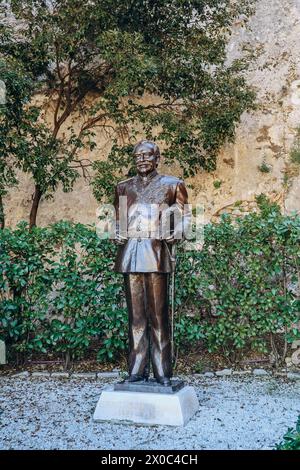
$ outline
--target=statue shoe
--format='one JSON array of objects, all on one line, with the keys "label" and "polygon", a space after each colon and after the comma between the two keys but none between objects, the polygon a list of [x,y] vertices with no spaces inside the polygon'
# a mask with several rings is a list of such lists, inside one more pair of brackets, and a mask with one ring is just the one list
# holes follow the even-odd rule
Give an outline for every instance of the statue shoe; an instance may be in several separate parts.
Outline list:
[{"label": "statue shoe", "polygon": [[170,378],[166,377],[159,377],[155,379],[157,380],[157,382],[162,385],[165,386],[171,386],[171,382]]},{"label": "statue shoe", "polygon": [[143,381],[144,379],[144,377],[139,375],[133,374],[131,375],[129,375],[128,379],[127,377],[127,381],[133,383],[131,382],[136,382]]}]

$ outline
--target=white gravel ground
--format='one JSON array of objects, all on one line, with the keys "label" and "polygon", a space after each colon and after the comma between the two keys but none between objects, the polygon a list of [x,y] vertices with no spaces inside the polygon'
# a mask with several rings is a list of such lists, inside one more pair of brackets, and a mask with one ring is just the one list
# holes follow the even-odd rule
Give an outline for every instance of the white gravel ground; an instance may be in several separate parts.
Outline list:
[{"label": "white gravel ground", "polygon": [[288,382],[282,379],[250,377],[194,378],[186,378],[186,381],[195,386],[200,400],[200,408],[194,418],[183,428],[160,426],[153,427],[93,422],[92,416],[102,387],[116,379],[98,381],[91,379],[61,379],[33,377],[27,378],[10,378],[1,376],[0,381],[0,449],[125,449],[166,450],[189,449],[270,449],[280,440],[288,427],[293,427],[300,412],[300,381]]}]

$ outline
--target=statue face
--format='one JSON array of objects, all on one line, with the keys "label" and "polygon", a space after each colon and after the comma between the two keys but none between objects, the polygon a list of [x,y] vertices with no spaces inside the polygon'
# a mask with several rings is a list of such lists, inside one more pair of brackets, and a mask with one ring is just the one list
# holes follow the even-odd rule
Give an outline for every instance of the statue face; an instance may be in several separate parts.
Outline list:
[{"label": "statue face", "polygon": [[146,176],[150,173],[156,168],[158,163],[159,157],[154,154],[154,149],[152,145],[147,143],[141,143],[136,149],[134,155],[135,163],[138,174],[142,176]]}]

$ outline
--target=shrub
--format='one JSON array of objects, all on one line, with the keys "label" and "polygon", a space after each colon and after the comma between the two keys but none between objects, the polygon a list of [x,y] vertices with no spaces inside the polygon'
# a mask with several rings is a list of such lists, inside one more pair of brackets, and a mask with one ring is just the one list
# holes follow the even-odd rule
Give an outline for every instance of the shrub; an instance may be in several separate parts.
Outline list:
[{"label": "shrub", "polygon": [[82,357],[89,347],[94,338],[99,339],[101,345],[99,353],[102,358],[112,358],[117,350],[124,349],[126,344],[125,311],[122,295],[122,286],[111,268],[115,247],[108,241],[100,240],[93,228],[62,222],[47,228],[35,228],[30,232],[25,224],[21,224],[15,231],[6,229],[1,234],[0,269],[0,286],[1,290],[0,315],[1,336],[13,350],[21,352],[63,353],[68,363],[69,358]]},{"label": "shrub", "polygon": [[280,444],[276,445],[276,449],[279,450],[300,450],[300,417],[299,415],[296,425],[296,429],[290,428],[288,430],[283,437],[283,441]]},{"label": "shrub", "polygon": [[[178,265],[176,305],[177,318],[189,314],[194,316],[194,322],[200,327],[202,336],[209,352],[221,352],[228,357],[235,357],[236,353],[249,347],[266,352],[271,348],[275,360],[278,364],[286,354],[287,340],[291,341],[298,330],[291,327],[299,321],[299,301],[297,287],[299,288],[300,216],[285,216],[281,214],[278,207],[267,202],[262,196],[258,201],[260,205],[260,213],[252,213],[234,222],[225,214],[219,224],[207,224],[204,229],[205,242],[201,251],[188,253],[181,248]],[[279,339],[284,341],[282,351],[278,347]]]}]

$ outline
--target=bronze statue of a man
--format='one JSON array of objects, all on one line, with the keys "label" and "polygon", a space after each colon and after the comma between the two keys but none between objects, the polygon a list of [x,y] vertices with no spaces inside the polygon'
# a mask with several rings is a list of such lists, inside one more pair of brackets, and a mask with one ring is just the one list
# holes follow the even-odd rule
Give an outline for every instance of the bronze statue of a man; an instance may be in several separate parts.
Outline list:
[{"label": "bronze statue of a man", "polygon": [[[169,387],[172,374],[171,331],[170,331],[168,291],[170,273],[174,270],[174,261],[171,255],[171,245],[178,240],[178,226],[184,229],[185,224],[184,215],[186,205],[188,201],[187,192],[183,181],[175,177],[158,174],[157,169],[160,157],[159,147],[153,142],[144,140],[134,146],[134,158],[137,171],[137,175],[118,184],[116,188],[114,205],[116,212],[116,242],[120,245],[117,256],[115,267],[116,271],[124,274],[126,299],[129,316],[129,373],[128,382],[136,382],[149,379],[150,358],[154,376],[158,383]],[[184,217],[178,224],[179,218],[174,217],[175,210]],[[167,230],[161,224],[168,219]],[[123,221],[126,227],[121,227]]]}]

